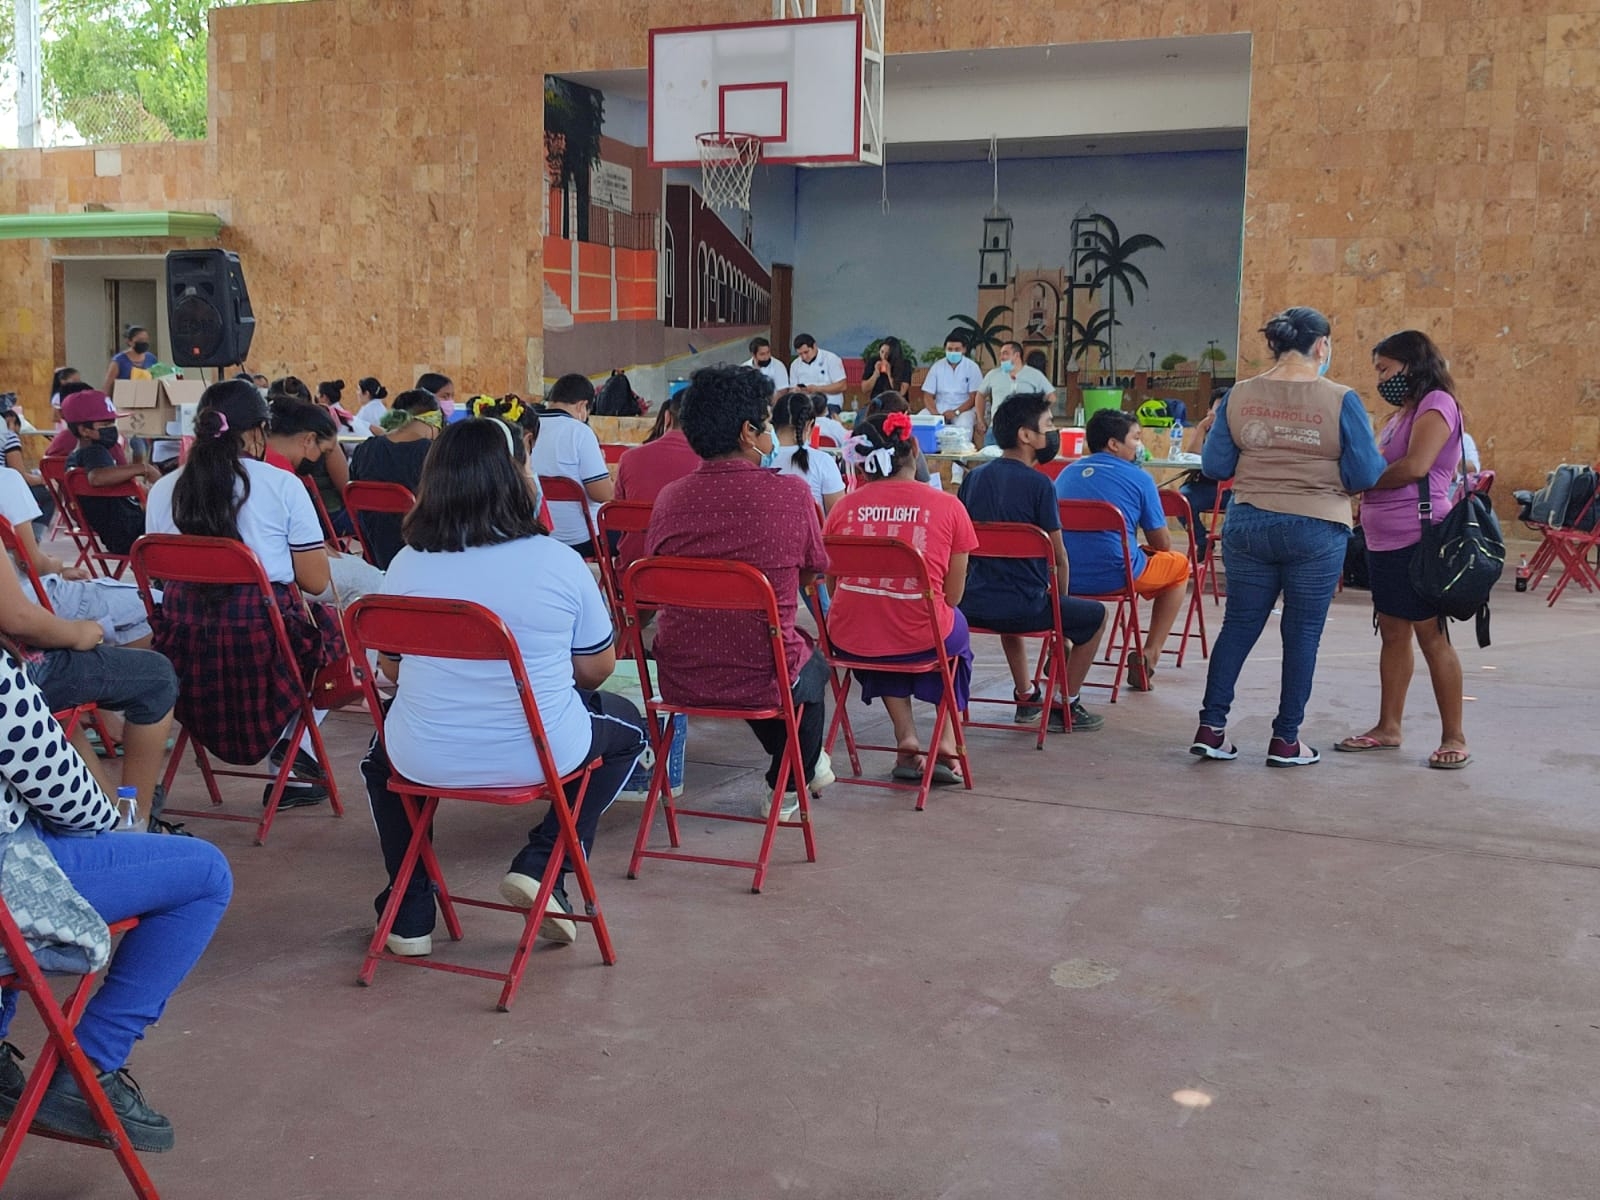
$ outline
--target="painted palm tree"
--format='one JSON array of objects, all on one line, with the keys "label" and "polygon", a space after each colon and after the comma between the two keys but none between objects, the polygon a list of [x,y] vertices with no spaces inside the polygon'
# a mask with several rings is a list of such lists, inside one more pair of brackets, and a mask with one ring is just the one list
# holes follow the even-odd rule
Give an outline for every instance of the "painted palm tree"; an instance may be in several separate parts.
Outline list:
[{"label": "painted palm tree", "polygon": [[[588,242],[590,235],[591,169],[600,162],[601,134],[604,122],[604,95],[597,90],[554,76],[545,76],[545,139],[547,160],[555,167],[555,181],[561,192],[561,237],[574,238],[571,207],[576,209],[576,240]],[[569,201],[568,183],[576,184],[576,203]]]},{"label": "painted palm tree", "polygon": [[1097,213],[1090,216],[1094,224],[1087,233],[1093,240],[1092,246],[1081,254],[1080,261],[1094,269],[1094,274],[1089,282],[1092,288],[1106,287],[1107,310],[1113,318],[1105,329],[1108,346],[1106,352],[1108,372],[1115,378],[1113,327],[1120,323],[1115,321],[1116,301],[1119,286],[1130,305],[1134,299],[1133,283],[1137,283],[1148,291],[1148,279],[1130,259],[1141,250],[1166,248],[1160,240],[1150,234],[1135,234],[1124,240],[1114,222],[1107,216]]},{"label": "painted palm tree", "polygon": [[1068,332],[1067,357],[1069,361],[1077,361],[1081,366],[1083,357],[1089,350],[1097,350],[1104,356],[1110,356],[1109,330],[1114,326],[1120,325],[1111,309],[1101,308],[1090,314],[1087,321],[1071,320]]},{"label": "painted palm tree", "polygon": [[998,305],[988,310],[981,322],[968,314],[953,314],[947,319],[955,323],[968,340],[969,352],[976,361],[980,350],[987,353],[992,364],[998,362],[998,352],[1006,334],[1013,332],[1009,324],[998,324],[999,319],[1012,313],[1010,306]]}]

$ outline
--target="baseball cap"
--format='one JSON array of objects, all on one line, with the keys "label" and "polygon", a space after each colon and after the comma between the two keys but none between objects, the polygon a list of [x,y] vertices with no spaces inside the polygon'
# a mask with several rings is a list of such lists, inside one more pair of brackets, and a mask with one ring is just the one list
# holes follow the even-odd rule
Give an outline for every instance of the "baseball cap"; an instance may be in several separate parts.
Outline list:
[{"label": "baseball cap", "polygon": [[111,398],[101,391],[86,390],[64,397],[61,403],[61,419],[68,424],[90,423],[122,417],[128,414],[116,410]]}]

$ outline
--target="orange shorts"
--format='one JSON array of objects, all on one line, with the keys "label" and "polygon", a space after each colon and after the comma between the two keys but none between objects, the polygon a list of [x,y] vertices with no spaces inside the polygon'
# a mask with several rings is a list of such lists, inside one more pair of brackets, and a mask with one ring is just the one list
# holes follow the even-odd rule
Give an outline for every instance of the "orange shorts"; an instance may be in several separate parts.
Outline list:
[{"label": "orange shorts", "polygon": [[1146,551],[1148,560],[1145,569],[1134,581],[1135,590],[1142,597],[1148,598],[1186,584],[1190,575],[1190,563],[1187,554],[1174,550],[1161,551]]}]

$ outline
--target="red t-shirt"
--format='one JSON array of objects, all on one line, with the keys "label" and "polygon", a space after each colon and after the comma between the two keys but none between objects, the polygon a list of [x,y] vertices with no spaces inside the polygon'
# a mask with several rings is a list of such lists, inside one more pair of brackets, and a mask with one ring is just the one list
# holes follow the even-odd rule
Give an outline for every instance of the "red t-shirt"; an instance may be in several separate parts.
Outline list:
[{"label": "red t-shirt", "polygon": [[[773,585],[791,683],[812,652],[810,644],[795,627],[800,572],[825,573],[827,565],[817,511],[806,481],[735,459],[703,463],[691,474],[666,485],[656,498],[646,539],[646,554],[741,561],[760,569]],[[683,704],[756,708],[778,702],[769,632],[763,620],[751,613],[665,609],[660,615],[653,650],[657,663],[657,684],[666,700]]]},{"label": "red t-shirt", "polygon": [[[655,441],[627,450],[619,460],[614,493],[616,499],[654,502],[665,486],[696,471],[702,462],[681,431],[673,429]],[[618,570],[623,569],[645,554],[645,535],[629,533],[621,537],[618,548]]]},{"label": "red t-shirt", "polygon": [[[871,481],[837,503],[827,518],[826,534],[894,538],[910,543],[925,559],[940,624],[940,644],[953,629],[954,613],[942,594],[952,555],[972,552],[979,543],[969,515],[958,499],[930,486],[910,480]],[[848,653],[865,657],[889,657],[929,652],[934,638],[925,621],[925,606],[911,578],[841,579],[834,590],[828,617],[828,632],[835,646]]]},{"label": "red t-shirt", "polygon": [[269,465],[274,466],[293,474],[297,474],[294,465],[284,456],[269,445],[266,449],[263,461]]}]

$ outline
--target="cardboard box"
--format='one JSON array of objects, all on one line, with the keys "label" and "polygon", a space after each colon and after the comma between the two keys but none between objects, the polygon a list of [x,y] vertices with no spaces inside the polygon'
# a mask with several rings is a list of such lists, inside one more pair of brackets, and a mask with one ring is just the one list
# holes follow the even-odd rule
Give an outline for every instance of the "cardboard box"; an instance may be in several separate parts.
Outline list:
[{"label": "cardboard box", "polygon": [[180,418],[178,410],[180,405],[196,405],[207,384],[202,381],[167,377],[162,379],[120,380],[115,383],[112,399],[117,409],[130,414],[119,423],[125,433],[150,438],[163,438],[188,433],[187,429],[175,428]]}]

